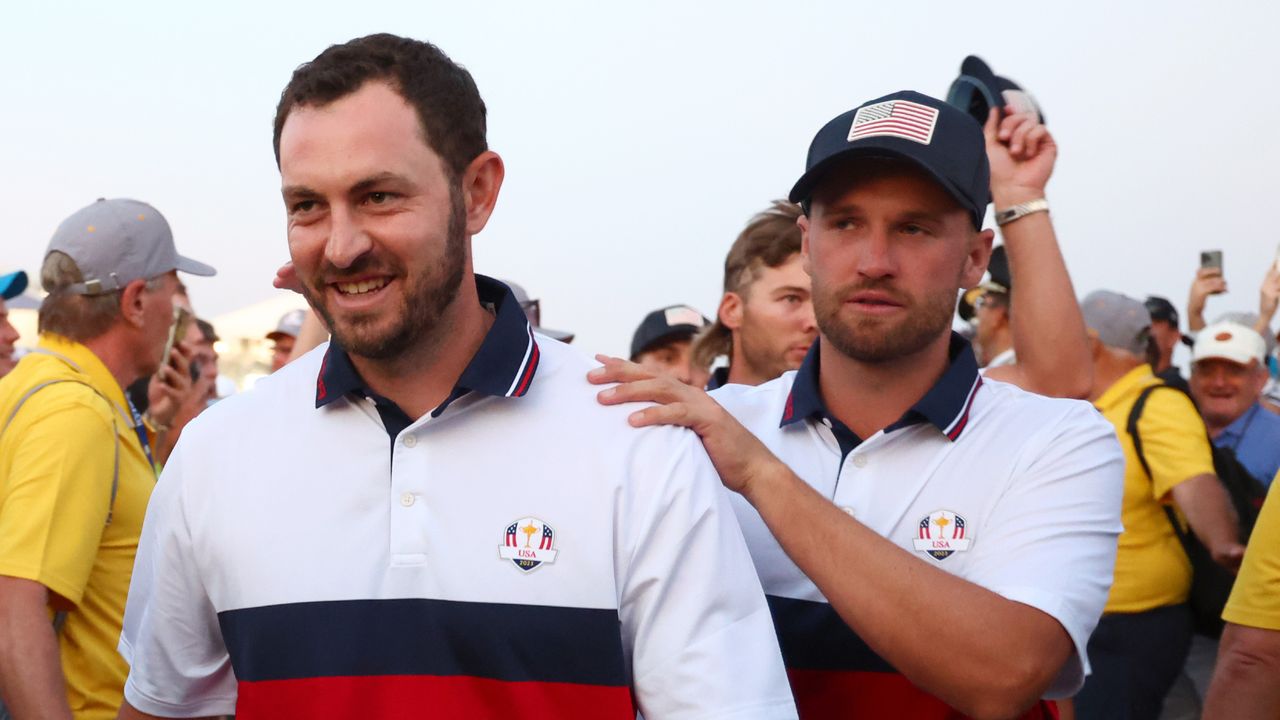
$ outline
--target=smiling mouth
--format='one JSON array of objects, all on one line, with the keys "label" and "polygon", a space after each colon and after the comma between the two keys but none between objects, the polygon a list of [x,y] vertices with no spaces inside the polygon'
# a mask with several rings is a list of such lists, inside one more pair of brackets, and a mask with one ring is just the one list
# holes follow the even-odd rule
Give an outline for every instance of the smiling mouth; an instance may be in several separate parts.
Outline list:
[{"label": "smiling mouth", "polygon": [[331,284],[340,294],[349,296],[360,295],[376,291],[381,289],[389,283],[389,279],[385,278],[374,279],[350,282],[339,282]]}]

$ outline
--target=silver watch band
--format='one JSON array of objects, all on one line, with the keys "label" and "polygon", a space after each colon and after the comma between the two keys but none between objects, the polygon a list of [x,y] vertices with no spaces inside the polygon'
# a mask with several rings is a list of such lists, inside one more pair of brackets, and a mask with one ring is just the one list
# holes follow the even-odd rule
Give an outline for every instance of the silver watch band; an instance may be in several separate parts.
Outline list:
[{"label": "silver watch band", "polygon": [[1045,197],[1017,204],[1007,209],[995,211],[995,221],[998,226],[1002,226],[1031,214],[1049,211],[1049,205]]}]

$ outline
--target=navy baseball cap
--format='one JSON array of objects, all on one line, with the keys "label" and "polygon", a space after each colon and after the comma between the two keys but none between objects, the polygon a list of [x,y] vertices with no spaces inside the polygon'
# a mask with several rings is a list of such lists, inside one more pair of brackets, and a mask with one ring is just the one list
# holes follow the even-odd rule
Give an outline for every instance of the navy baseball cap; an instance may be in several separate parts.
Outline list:
[{"label": "navy baseball cap", "polygon": [[947,101],[967,113],[981,124],[986,124],[991,107],[1003,108],[1007,106],[1017,112],[1030,113],[1041,123],[1045,122],[1043,113],[1037,101],[1012,80],[995,74],[981,58],[970,55],[962,62],[960,74],[953,82],[948,92]]},{"label": "navy baseball cap", "polygon": [[641,354],[667,341],[690,339],[709,323],[708,319],[692,307],[685,305],[675,305],[650,312],[644,319],[633,335],[630,358],[633,361]]},{"label": "navy baseball cap", "polygon": [[23,271],[18,271],[10,274],[0,276],[0,298],[7,300],[13,299],[24,292],[28,284],[28,275]]},{"label": "navy baseball cap", "polygon": [[838,162],[857,157],[885,157],[909,161],[927,172],[970,214],[974,227],[980,229],[990,198],[990,173],[982,127],[970,116],[952,105],[914,91],[900,91],[868,102],[829,121],[815,136],[809,149],[805,172],[795,184],[789,195],[790,201],[806,203],[823,176]]}]

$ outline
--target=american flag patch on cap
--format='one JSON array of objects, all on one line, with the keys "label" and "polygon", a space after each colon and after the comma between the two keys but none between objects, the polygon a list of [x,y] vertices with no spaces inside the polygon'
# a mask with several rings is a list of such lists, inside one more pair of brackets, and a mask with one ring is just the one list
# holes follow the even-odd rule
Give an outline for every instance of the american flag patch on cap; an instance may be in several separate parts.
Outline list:
[{"label": "american flag patch on cap", "polygon": [[882,136],[897,137],[928,145],[931,141],[939,114],[937,109],[915,102],[904,100],[891,100],[859,108],[856,113],[847,140],[850,142],[867,137]]}]

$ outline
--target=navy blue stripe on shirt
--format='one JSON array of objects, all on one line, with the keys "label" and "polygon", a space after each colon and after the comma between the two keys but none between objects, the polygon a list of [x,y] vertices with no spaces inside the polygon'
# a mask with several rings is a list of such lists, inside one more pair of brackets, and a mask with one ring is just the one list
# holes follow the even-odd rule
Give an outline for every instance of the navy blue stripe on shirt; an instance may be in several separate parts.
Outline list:
[{"label": "navy blue stripe on shirt", "polygon": [[402,675],[479,677],[511,682],[527,681],[560,682],[608,686],[629,686],[622,650],[620,624],[616,610],[450,601],[427,599],[393,599],[293,603],[219,612],[219,622],[236,677],[241,682],[347,676]]},{"label": "navy blue stripe on shirt", "polygon": [[785,665],[790,670],[858,671],[896,673],[895,669],[870,648],[843,620],[828,603],[780,597],[771,595],[766,598],[772,615]]}]

